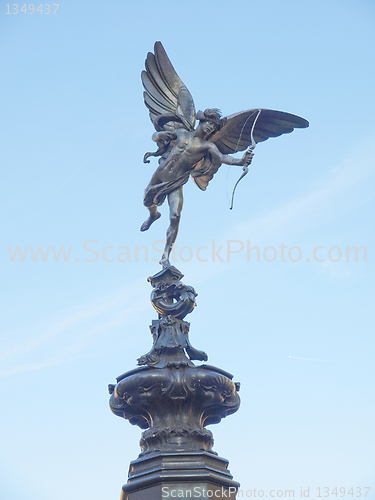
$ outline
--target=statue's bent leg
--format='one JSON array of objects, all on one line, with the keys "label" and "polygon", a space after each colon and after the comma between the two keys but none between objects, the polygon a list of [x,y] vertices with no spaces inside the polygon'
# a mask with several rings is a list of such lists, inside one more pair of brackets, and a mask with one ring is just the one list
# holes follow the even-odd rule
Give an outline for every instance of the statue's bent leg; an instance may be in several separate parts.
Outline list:
[{"label": "statue's bent leg", "polygon": [[153,222],[154,222],[162,216],[157,209],[158,206],[154,203],[154,198],[155,194],[154,189],[161,181],[159,177],[159,169],[153,174],[153,175],[147,187],[146,187],[144,196],[143,203],[149,211],[149,216],[146,220],[142,225],[140,229],[141,231],[145,231],[149,229]]},{"label": "statue's bent leg", "polygon": [[145,231],[148,230],[152,223],[156,220],[161,217],[161,215],[158,211],[157,209],[157,205],[153,205],[145,207],[149,210],[150,214],[146,221],[143,223],[140,229],[141,231]]},{"label": "statue's bent leg", "polygon": [[168,195],[168,201],[170,209],[170,224],[166,236],[166,243],[165,247],[160,264],[164,267],[169,267],[170,265],[169,258],[172,248],[177,236],[182,208],[183,206],[183,192],[182,186],[177,189]]}]

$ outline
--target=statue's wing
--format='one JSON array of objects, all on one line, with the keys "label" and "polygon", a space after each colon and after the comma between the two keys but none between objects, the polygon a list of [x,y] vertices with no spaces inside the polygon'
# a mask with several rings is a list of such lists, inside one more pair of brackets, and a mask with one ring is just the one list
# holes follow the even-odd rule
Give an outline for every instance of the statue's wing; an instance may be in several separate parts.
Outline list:
[{"label": "statue's wing", "polygon": [[[252,144],[251,134],[256,143],[264,141],[271,137],[276,137],[291,132],[296,128],[306,128],[309,124],[306,120],[295,115],[278,111],[263,109],[253,109],[234,114],[228,117],[224,118],[225,122],[223,127],[209,138],[210,141],[215,143],[222,154],[231,154],[244,150]],[[194,181],[200,189],[205,190],[208,184],[219,168],[222,163],[208,155],[196,165],[191,173]],[[253,129],[254,121],[255,125]]]},{"label": "statue's wing", "polygon": [[[296,128],[305,128],[309,126],[308,121],[295,115],[279,111],[264,109],[253,109],[231,115],[226,118],[224,126],[209,138],[210,141],[214,142],[222,154],[230,154],[245,150],[251,143],[251,133],[253,130],[253,137],[256,143],[264,141],[271,137],[277,137],[283,134],[290,133]],[[255,119],[256,121],[254,129],[253,126]]]},{"label": "statue's wing", "polygon": [[154,54],[149,52],[146,59],[145,64],[146,71],[142,71],[142,82],[145,89],[144,96],[144,102],[150,112],[150,118],[157,130],[174,129],[184,127],[190,130],[194,130],[196,113],[192,96],[175,71],[167,55],[161,42],[156,42],[154,48]]}]

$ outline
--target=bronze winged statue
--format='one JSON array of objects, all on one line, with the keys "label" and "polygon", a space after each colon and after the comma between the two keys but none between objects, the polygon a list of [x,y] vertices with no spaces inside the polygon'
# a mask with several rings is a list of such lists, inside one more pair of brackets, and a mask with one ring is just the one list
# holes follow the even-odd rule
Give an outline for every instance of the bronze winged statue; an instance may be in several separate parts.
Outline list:
[{"label": "bronze winged statue", "polygon": [[[220,111],[215,108],[196,112],[192,96],[175,71],[161,43],[156,41],[153,53],[148,53],[145,63],[146,70],[142,72],[142,81],[145,89],[144,102],[149,110],[150,118],[156,130],[152,137],[158,146],[157,151],[145,154],[143,162],[149,163],[149,156],[160,156],[159,165],[152,177],[145,191],[144,204],[149,211],[149,216],[141,227],[141,231],[148,230],[152,223],[161,216],[157,209],[167,197],[170,211],[170,224],[167,231],[165,248],[160,263],[165,268],[170,266],[169,255],[177,236],[183,203],[183,186],[191,175],[195,183],[201,190],[205,190],[209,182],[222,164],[242,166],[244,171],[241,177],[247,173],[247,169],[252,160],[254,147],[259,142],[291,132],[296,128],[306,128],[309,124],[305,119],[288,113],[265,109],[252,109],[233,114],[227,117],[222,117]],[[235,158],[228,155],[248,149],[241,158]],[[197,119],[200,123],[195,127]]]}]

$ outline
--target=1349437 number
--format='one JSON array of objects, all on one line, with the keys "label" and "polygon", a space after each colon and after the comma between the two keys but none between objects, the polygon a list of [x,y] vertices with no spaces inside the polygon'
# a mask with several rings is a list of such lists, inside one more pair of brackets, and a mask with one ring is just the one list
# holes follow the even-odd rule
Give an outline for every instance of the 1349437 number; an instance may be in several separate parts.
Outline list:
[{"label": "1349437 number", "polygon": [[333,496],[337,498],[342,498],[346,496],[350,496],[353,498],[361,498],[359,497],[365,498],[370,490],[370,487],[363,487],[365,488],[357,487],[346,488],[342,487],[338,488],[338,487],[333,488],[325,487],[317,487],[317,498],[325,498]]},{"label": "1349437 number", "polygon": [[40,4],[37,6],[33,4],[25,4],[21,5],[17,4],[5,4],[6,10],[7,8],[6,14],[20,14],[18,13],[31,14],[37,13],[44,14],[51,14],[49,13],[55,14],[60,4]]}]

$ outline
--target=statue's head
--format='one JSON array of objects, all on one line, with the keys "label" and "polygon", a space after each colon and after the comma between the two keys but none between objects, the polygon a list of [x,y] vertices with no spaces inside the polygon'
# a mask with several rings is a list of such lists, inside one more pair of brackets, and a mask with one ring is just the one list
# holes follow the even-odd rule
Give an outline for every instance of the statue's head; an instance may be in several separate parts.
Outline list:
[{"label": "statue's head", "polygon": [[209,108],[204,111],[198,111],[196,117],[202,125],[205,124],[205,128],[207,128],[207,136],[221,129],[224,125],[226,119],[222,119],[222,115],[220,110],[216,108]]}]

